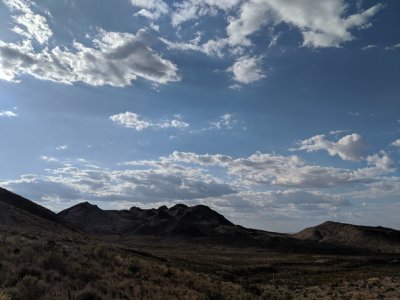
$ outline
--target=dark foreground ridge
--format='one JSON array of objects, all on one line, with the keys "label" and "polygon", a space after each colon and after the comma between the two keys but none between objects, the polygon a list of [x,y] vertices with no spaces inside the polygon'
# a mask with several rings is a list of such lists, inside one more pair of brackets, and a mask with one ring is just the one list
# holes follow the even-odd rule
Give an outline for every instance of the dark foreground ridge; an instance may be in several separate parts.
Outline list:
[{"label": "dark foreground ridge", "polygon": [[58,216],[53,212],[27,199],[0,187],[0,225],[7,227],[23,227],[24,230],[28,230],[59,231],[59,230],[77,233],[81,233],[80,229],[68,222]]}]

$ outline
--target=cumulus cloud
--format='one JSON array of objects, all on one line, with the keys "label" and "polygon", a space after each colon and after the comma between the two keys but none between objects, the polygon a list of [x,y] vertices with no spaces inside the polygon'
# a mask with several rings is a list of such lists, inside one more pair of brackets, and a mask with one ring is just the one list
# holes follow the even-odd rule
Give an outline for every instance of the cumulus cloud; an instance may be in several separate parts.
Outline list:
[{"label": "cumulus cloud", "polygon": [[[39,79],[68,84],[80,82],[95,86],[106,85],[121,87],[131,85],[132,81],[142,78],[158,85],[180,80],[177,66],[154,51],[150,46],[151,36],[144,30],[139,30],[136,34],[116,32],[109,32],[99,29],[97,35],[91,38],[91,47],[75,41],[71,47],[57,47],[52,48],[48,46],[52,33],[45,17],[32,10],[34,3],[21,0],[5,0],[6,4],[14,14],[13,19],[16,26],[13,30],[22,36],[23,40],[16,42],[5,42],[0,39],[0,79],[8,81],[18,82],[18,78],[22,75],[27,74]],[[143,5],[149,6],[153,2],[154,7],[162,7],[155,1],[143,1]],[[34,46],[34,41],[46,46],[41,49]]]},{"label": "cumulus cloud", "polygon": [[114,115],[110,116],[110,120],[124,127],[130,128],[134,128],[135,130],[140,131],[147,128],[171,128],[182,129],[186,128],[190,126],[190,124],[183,121],[179,119],[166,120],[158,122],[153,122],[142,119],[138,114],[131,112],[127,111],[127,112]]},{"label": "cumulus cloud", "polygon": [[130,112],[126,111],[128,112],[123,113],[115,114],[117,115],[110,116],[110,120],[117,123],[118,124],[128,128],[133,128],[137,130],[138,131],[140,131],[153,125],[151,123],[140,119],[140,117],[138,114]]},{"label": "cumulus cloud", "polygon": [[[320,166],[308,163],[296,155],[287,156],[275,154],[257,152],[247,157],[233,157],[221,154],[203,154],[176,151],[167,156],[152,160],[138,160],[122,163],[115,169],[88,165],[75,167],[73,162],[53,169],[46,169],[46,173],[42,175],[27,174],[13,180],[3,180],[0,185],[32,198],[50,203],[62,199],[64,205],[71,205],[79,201],[106,202],[110,205],[137,205],[150,207],[162,204],[172,205],[180,201],[187,201],[193,204],[202,203],[210,206],[236,220],[249,220],[256,217],[286,217],[290,219],[313,216],[318,217],[335,216],[353,206],[351,200],[355,198],[370,198],[384,196],[392,197],[397,195],[400,188],[399,177],[387,175],[395,170],[386,152],[382,152],[369,156],[365,160],[366,166],[355,170],[350,169]],[[51,157],[43,155],[42,159],[52,161]]]},{"label": "cumulus cloud", "polygon": [[369,165],[373,165],[374,166],[378,169],[383,171],[384,172],[390,172],[395,170],[393,169],[395,169],[393,160],[390,157],[385,151],[381,151],[378,153],[373,155],[367,156],[366,160]]},{"label": "cumulus cloud", "polygon": [[50,50],[44,50],[40,52],[35,52],[31,44],[27,42],[17,44],[0,42],[0,77],[11,82],[23,74],[28,74],[40,79],[69,84],[80,81],[94,86],[107,85],[119,87],[130,85],[132,81],[141,78],[159,84],[180,80],[176,66],[153,51],[148,45],[148,37],[144,30],[140,30],[136,35],[128,33],[108,32],[101,30],[93,40],[94,47],[88,47],[78,42],[74,42],[74,49],[62,49],[58,46]]},{"label": "cumulus cloud", "polygon": [[378,12],[382,8],[382,4],[378,4],[364,11],[349,16],[345,16],[347,7],[343,0],[330,0],[322,1],[304,0],[300,1],[274,0],[251,0],[245,2],[241,7],[239,16],[236,18],[230,18],[227,30],[230,44],[235,45],[250,46],[252,43],[249,37],[260,29],[265,26],[274,26],[284,23],[296,27],[303,34],[303,45],[309,47],[338,47],[341,43],[352,40],[353,36],[350,31],[352,29],[368,26],[368,20]]},{"label": "cumulus cloud", "polygon": [[34,12],[31,8],[34,2],[22,0],[2,0],[11,10],[14,14],[12,17],[16,25],[12,30],[17,33],[30,40],[36,40],[40,44],[46,44],[53,34],[52,31],[48,25],[45,17]]},{"label": "cumulus cloud", "polygon": [[15,113],[16,112],[11,111],[1,110],[0,113],[0,117],[6,117],[10,118],[19,116]]},{"label": "cumulus cloud", "polygon": [[327,167],[307,164],[303,159],[295,155],[286,156],[257,152],[248,157],[232,159],[232,157],[219,154],[210,154],[200,155],[193,153],[177,152],[173,152],[169,157],[165,159],[188,164],[197,164],[205,166],[216,166],[224,168],[235,184],[244,188],[250,188],[254,186],[267,187],[275,186],[283,187],[302,188],[323,189],[367,184],[379,180],[378,176],[392,172],[391,161],[385,153],[370,157],[368,163],[371,166],[357,169],[355,170],[331,167]]},{"label": "cumulus cloud", "polygon": [[187,200],[211,197],[217,197],[236,192],[231,186],[216,178],[195,169],[178,166],[168,163],[160,163],[156,164],[147,164],[148,168],[117,170],[97,169],[83,169],[70,166],[49,170],[49,175],[37,176],[24,176],[19,179],[1,182],[2,186],[18,189],[22,186],[24,190],[31,188],[41,192],[42,196],[56,194],[54,187],[59,187],[58,192],[59,197],[71,200],[80,200],[84,199],[98,201],[132,200],[144,203],[149,202],[180,200]]},{"label": "cumulus cloud", "polygon": [[337,155],[344,160],[350,160],[357,161],[362,159],[362,154],[366,144],[365,142],[359,134],[353,133],[354,134],[347,135],[343,137],[336,142],[326,139],[325,135],[317,135],[305,140],[301,141],[299,144],[299,148],[291,150],[304,150],[308,152],[313,152],[321,150],[325,150],[332,156]]},{"label": "cumulus cloud", "polygon": [[265,75],[260,67],[261,59],[260,57],[251,57],[243,56],[236,60],[234,64],[227,70],[233,73],[233,79],[237,82],[247,84],[252,82],[257,81],[266,76]]}]

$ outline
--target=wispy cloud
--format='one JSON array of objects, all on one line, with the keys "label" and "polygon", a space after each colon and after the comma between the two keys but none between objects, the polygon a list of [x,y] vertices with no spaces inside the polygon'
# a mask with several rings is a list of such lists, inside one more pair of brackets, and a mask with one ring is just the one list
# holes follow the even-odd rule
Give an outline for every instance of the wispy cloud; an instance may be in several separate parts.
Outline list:
[{"label": "wispy cloud", "polygon": [[148,128],[163,129],[169,128],[182,129],[186,128],[190,126],[190,124],[179,119],[165,120],[158,122],[153,122],[148,120],[144,120],[142,117],[135,113],[127,111],[127,112],[114,115],[110,116],[110,120],[124,127],[128,128],[132,128],[138,131],[141,131]]},{"label": "wispy cloud", "polygon": [[1,110],[0,113],[0,117],[7,117],[9,118],[16,117],[19,115],[12,111]]}]

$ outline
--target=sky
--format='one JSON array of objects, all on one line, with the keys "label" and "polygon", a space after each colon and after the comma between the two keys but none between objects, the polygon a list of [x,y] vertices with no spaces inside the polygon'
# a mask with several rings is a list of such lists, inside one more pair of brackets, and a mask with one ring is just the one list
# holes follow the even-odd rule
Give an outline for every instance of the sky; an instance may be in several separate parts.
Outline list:
[{"label": "sky", "polygon": [[400,228],[400,21],[400,2],[396,0],[379,1],[307,0],[178,0],[174,1],[152,0],[59,0],[0,0],[0,185],[57,212],[80,202],[88,201],[104,209],[127,209],[133,206],[148,208],[179,203],[208,205],[235,223],[249,227],[281,232],[294,232],[329,220],[356,224]]}]

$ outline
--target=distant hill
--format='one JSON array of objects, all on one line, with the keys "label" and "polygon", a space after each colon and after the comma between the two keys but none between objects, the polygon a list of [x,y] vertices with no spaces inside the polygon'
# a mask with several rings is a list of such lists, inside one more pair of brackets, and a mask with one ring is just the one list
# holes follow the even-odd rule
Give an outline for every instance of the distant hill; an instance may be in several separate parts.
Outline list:
[{"label": "distant hill", "polygon": [[30,232],[34,231],[39,232],[51,232],[59,234],[64,233],[81,233],[81,230],[59,217],[53,212],[29,200],[2,188],[0,188],[0,227],[7,229],[8,228],[19,231],[25,231]]},{"label": "distant hill", "polygon": [[326,243],[360,248],[380,252],[400,253],[400,231],[389,228],[380,227],[360,226],[349,224],[327,221],[317,226],[304,229],[298,233],[293,235],[296,238],[303,240],[307,240],[316,241],[320,243]]}]

